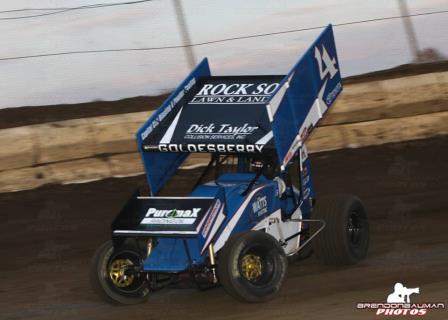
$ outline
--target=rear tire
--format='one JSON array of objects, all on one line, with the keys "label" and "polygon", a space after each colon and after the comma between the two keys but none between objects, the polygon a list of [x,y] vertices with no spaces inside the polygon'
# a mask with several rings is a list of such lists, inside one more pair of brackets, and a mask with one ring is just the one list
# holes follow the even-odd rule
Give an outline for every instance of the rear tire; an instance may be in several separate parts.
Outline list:
[{"label": "rear tire", "polygon": [[125,264],[131,267],[142,263],[141,257],[137,250],[129,245],[123,245],[117,252],[113,246],[112,241],[107,241],[96,251],[92,259],[90,269],[90,279],[94,291],[108,302],[115,304],[124,304],[128,305],[141,303],[146,301],[149,297],[150,291],[147,279],[145,273],[138,273],[123,277],[120,272]]},{"label": "rear tire", "polygon": [[[312,219],[323,219],[327,224],[324,230],[312,240],[312,245],[317,258],[327,264],[341,265],[354,264],[364,259],[367,255],[369,244],[369,225],[365,208],[360,199],[352,195],[338,195],[330,197],[319,199],[312,213]],[[311,235],[320,227],[317,224],[311,224]]]},{"label": "rear tire", "polygon": [[[289,265],[309,258],[314,254],[313,249],[311,243],[307,243],[302,249],[295,254],[287,257]],[[305,239],[301,239],[301,243],[307,240],[306,237]]]},{"label": "rear tire", "polygon": [[272,299],[279,291],[285,278],[288,264],[284,251],[278,242],[272,236],[261,231],[250,231],[233,236],[229,239],[219,254],[217,270],[220,283],[229,294],[240,301],[253,303],[266,301]]}]

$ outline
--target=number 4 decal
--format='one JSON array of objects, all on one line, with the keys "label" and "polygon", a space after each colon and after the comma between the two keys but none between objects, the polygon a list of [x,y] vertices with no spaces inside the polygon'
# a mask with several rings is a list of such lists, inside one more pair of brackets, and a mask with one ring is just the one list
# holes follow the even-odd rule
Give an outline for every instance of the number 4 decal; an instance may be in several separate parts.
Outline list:
[{"label": "number 4 decal", "polygon": [[[330,74],[330,79],[331,79],[335,76],[338,71],[336,67],[336,59],[330,57],[324,45],[322,45],[322,54],[317,47],[316,45],[315,50],[315,57],[318,63],[320,76],[321,80],[325,78],[327,74]],[[325,64],[325,70],[324,68],[323,64],[324,66]]]}]

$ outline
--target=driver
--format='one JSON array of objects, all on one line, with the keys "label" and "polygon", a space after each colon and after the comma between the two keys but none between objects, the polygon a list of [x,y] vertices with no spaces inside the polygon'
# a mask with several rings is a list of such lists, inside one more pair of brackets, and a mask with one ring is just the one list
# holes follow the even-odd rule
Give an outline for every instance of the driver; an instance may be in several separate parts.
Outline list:
[{"label": "driver", "polygon": [[278,175],[278,168],[276,159],[273,157],[268,157],[264,156],[264,160],[259,157],[254,157],[250,163],[251,171],[255,172],[259,172],[259,170],[263,170],[261,172],[267,179],[272,180]]},{"label": "driver", "polygon": [[253,172],[259,172],[259,170],[262,170],[261,173],[267,179],[276,181],[278,185],[278,189],[279,191],[278,196],[281,198],[286,190],[286,185],[283,179],[279,175],[279,169],[278,162],[276,157],[266,157],[265,155],[264,159],[257,157],[253,158],[250,164],[251,168]]}]

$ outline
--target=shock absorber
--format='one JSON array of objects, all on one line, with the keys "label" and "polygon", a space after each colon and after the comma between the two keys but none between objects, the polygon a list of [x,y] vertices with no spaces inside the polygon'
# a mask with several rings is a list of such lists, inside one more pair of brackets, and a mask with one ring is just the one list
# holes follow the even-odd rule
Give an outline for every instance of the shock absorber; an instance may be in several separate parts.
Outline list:
[{"label": "shock absorber", "polygon": [[218,279],[216,274],[216,270],[215,255],[213,243],[210,243],[210,244],[208,247],[209,254],[211,267],[212,275],[212,281],[214,284],[218,283]]}]

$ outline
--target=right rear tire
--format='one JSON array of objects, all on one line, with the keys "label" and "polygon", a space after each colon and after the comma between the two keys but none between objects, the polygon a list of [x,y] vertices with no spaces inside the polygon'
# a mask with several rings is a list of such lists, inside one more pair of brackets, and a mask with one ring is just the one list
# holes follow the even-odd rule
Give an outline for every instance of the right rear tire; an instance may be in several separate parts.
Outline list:
[{"label": "right rear tire", "polygon": [[[319,199],[312,213],[312,218],[324,220],[327,225],[312,241],[313,249],[318,259],[327,264],[341,265],[354,264],[364,259],[367,255],[369,244],[369,225],[365,208],[360,199],[352,195],[335,195],[335,196]],[[319,226],[315,224],[311,224],[311,235],[318,230]]]}]

